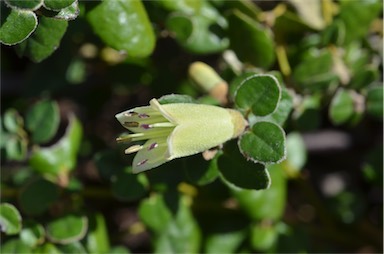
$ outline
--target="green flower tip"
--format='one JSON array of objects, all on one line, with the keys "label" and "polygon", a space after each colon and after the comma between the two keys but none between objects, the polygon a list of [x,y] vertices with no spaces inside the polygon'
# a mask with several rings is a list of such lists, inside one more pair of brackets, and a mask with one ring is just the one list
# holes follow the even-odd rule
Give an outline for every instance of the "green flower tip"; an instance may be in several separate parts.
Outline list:
[{"label": "green flower tip", "polygon": [[247,124],[240,112],[215,106],[198,104],[184,103],[177,103],[161,105],[156,99],[152,99],[149,106],[137,107],[120,113],[116,115],[117,120],[126,128],[133,133],[117,138],[117,142],[128,142],[145,141],[144,144],[134,144],[125,150],[126,154],[137,152],[133,160],[133,173],[139,173],[151,169],[173,159],[199,153],[223,143],[242,134]]}]

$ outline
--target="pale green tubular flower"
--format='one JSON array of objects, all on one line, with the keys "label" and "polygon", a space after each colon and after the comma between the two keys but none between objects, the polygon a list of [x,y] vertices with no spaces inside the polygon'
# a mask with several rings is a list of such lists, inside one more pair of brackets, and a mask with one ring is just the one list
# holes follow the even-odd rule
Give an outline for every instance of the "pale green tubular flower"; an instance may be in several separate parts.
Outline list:
[{"label": "pale green tubular flower", "polygon": [[138,173],[158,166],[166,162],[176,158],[192,155],[217,146],[231,139],[239,136],[244,130],[247,124],[240,112],[215,106],[189,103],[173,103],[162,105],[155,99],[152,99],[149,106],[137,107],[117,114],[116,117],[121,124],[133,133],[117,138],[117,142],[131,142],[148,140],[142,145],[133,145],[126,149],[125,154],[137,152],[133,160],[133,173]]}]

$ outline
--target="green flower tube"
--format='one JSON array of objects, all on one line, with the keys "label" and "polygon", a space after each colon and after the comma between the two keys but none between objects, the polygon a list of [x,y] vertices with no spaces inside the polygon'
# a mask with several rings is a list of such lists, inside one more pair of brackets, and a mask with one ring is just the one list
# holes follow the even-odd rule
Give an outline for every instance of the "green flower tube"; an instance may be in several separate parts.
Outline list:
[{"label": "green flower tube", "polygon": [[124,142],[147,141],[143,144],[135,144],[126,149],[125,154],[137,152],[133,160],[133,173],[139,173],[151,169],[173,159],[187,156],[199,153],[223,143],[242,134],[247,124],[240,112],[215,106],[189,103],[175,103],[160,105],[156,99],[152,99],[149,106],[137,107],[120,113],[116,115],[117,120],[126,128],[134,133],[117,138],[117,142]]}]

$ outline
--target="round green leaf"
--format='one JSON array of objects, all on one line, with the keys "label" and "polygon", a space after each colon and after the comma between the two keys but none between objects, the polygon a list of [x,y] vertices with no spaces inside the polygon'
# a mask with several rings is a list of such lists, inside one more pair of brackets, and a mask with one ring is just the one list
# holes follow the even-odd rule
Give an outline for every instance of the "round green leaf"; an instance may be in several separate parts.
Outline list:
[{"label": "round green leaf", "polygon": [[236,9],[228,18],[229,27],[228,28],[228,32],[230,40],[230,48],[234,50],[239,59],[244,62],[248,62],[258,67],[262,67],[267,68],[272,65],[275,59],[274,44],[270,31],[254,20]]},{"label": "round green leaf", "polygon": [[14,9],[18,9],[29,10],[33,11],[38,9],[43,4],[43,0],[5,0],[6,4],[10,7]]},{"label": "round green leaf", "polygon": [[283,125],[288,118],[292,110],[293,106],[293,98],[285,87],[282,88],[281,98],[276,109],[273,113],[262,118],[264,120],[273,122],[279,125]]},{"label": "round green leaf", "polygon": [[60,251],[63,253],[67,253],[69,254],[71,253],[76,254],[83,253],[87,253],[86,249],[85,248],[82,244],[81,242],[72,242],[67,244],[58,246]]},{"label": "round green leaf", "polygon": [[383,119],[383,86],[379,86],[377,87],[373,87],[368,90],[366,101],[367,112],[371,115],[379,119]]},{"label": "round green leaf", "polygon": [[277,80],[274,76],[267,74],[256,74],[245,79],[241,84],[237,90],[235,96],[235,102],[237,106],[241,109],[247,110],[251,110],[254,115],[260,116],[264,116],[273,113],[276,109],[281,96],[281,90]]},{"label": "round green leaf", "polygon": [[27,140],[15,135],[9,135],[5,144],[6,153],[7,159],[12,160],[18,161],[22,161],[25,160],[27,153]]},{"label": "round green leaf", "polygon": [[269,219],[274,221],[278,221],[282,216],[284,212],[285,208],[286,201],[287,183],[281,164],[276,164],[268,166],[268,171],[270,175],[271,181],[271,185],[268,189],[260,191],[256,190],[232,189],[231,190],[239,205],[249,217],[253,220],[257,221],[266,219],[267,220]]},{"label": "round green leaf", "polygon": [[88,219],[89,219],[89,223],[88,232],[86,236],[86,247],[89,253],[108,253],[110,252],[110,248],[106,223],[104,218],[102,214],[98,213],[94,214],[91,214]]},{"label": "round green leaf", "polygon": [[69,6],[60,10],[54,17],[57,19],[62,19],[67,20],[67,21],[76,19],[79,16],[80,12],[78,1],[76,0]]},{"label": "round green leaf", "polygon": [[273,225],[265,225],[264,226],[262,222],[251,228],[251,243],[252,247],[256,249],[256,250],[265,251],[272,247],[276,241],[278,236],[278,232],[277,231]]},{"label": "round green leaf", "polygon": [[1,231],[8,235],[13,235],[18,233],[21,229],[22,218],[18,210],[12,204],[6,203],[4,203],[0,205],[0,227]]},{"label": "round green leaf", "polygon": [[75,242],[81,240],[85,235],[87,231],[88,227],[88,222],[87,217],[79,215],[69,214],[58,218],[51,222],[47,225],[46,230],[47,236],[52,242],[57,243],[65,244]]},{"label": "round green leaf", "polygon": [[219,170],[223,179],[225,183],[232,187],[244,189],[254,189],[256,190],[269,188],[270,184],[270,180],[269,175],[264,166],[260,164],[255,163],[246,160],[240,153],[234,142],[230,142],[226,144],[226,146],[223,155],[219,156],[218,163]]},{"label": "round green leaf", "polygon": [[49,181],[44,179],[40,178],[33,181],[24,187],[21,191],[19,197],[19,202],[22,209],[27,213],[33,215],[41,214],[49,208],[49,206],[57,200],[59,196],[59,190],[58,186]]},{"label": "round green leaf", "polygon": [[20,239],[26,244],[31,247],[34,247],[44,242],[45,235],[45,231],[42,225],[39,224],[34,222],[26,222],[20,234]]},{"label": "round green leaf", "polygon": [[29,164],[36,170],[41,173],[55,175],[72,170],[75,166],[80,145],[82,134],[82,128],[80,122],[73,115],[69,117],[69,123],[65,133],[63,137],[56,143],[50,147],[38,148],[34,151],[30,158]]},{"label": "round green leaf", "polygon": [[8,16],[6,17],[5,22],[2,23],[0,29],[0,42],[6,45],[14,45],[19,43],[23,41],[29,37],[33,32],[36,28],[38,23],[37,18],[35,13],[31,11],[27,11],[19,10],[12,9]]},{"label": "round green leaf", "polygon": [[43,143],[49,141],[56,133],[59,126],[60,117],[59,110],[57,103],[52,101],[44,100],[46,101],[41,101],[31,107],[27,112],[25,121],[26,127],[32,134],[32,141],[36,143]]},{"label": "round green leaf", "polygon": [[286,154],[285,141],[285,134],[283,129],[279,126],[271,122],[261,121],[253,125],[250,131],[244,132],[246,133],[240,137],[239,143],[240,151],[246,158],[259,163],[277,163],[285,159]]},{"label": "round green leaf", "polygon": [[200,11],[194,14],[185,14],[176,12],[170,15],[166,21],[166,26],[175,36],[177,41],[185,48],[193,53],[200,54],[219,52],[227,48],[229,44],[228,38],[224,37],[223,31],[227,26],[227,22],[216,9],[211,6],[206,2],[203,2],[203,6],[201,7]]},{"label": "round green leaf", "polygon": [[73,4],[73,3],[78,0],[44,0],[44,7],[50,10],[53,10],[58,11],[64,8],[68,7]]},{"label": "round green leaf", "polygon": [[27,245],[24,243],[19,239],[17,239],[13,238],[5,242],[2,242],[0,252],[3,253],[32,253],[32,249]]},{"label": "round green leaf", "polygon": [[18,112],[18,111],[12,108],[8,109],[7,109],[3,116],[3,122],[5,129],[9,132],[14,133],[18,133],[21,128],[22,128],[24,124],[24,120],[23,119]]},{"label": "round green leaf", "polygon": [[16,50],[19,56],[26,56],[35,62],[40,62],[52,54],[59,46],[61,40],[66,30],[68,25],[68,21],[42,16],[39,19],[39,24],[37,28],[33,34],[29,38],[18,45],[17,46]]},{"label": "round green leaf", "polygon": [[343,89],[339,89],[333,98],[330,105],[329,112],[329,116],[332,122],[336,125],[338,125],[342,124],[346,122],[353,116],[354,112],[354,102],[353,97],[351,93]]},{"label": "round green leaf", "polygon": [[118,199],[124,201],[129,201],[138,200],[146,194],[146,186],[147,180],[145,174],[131,174],[131,167],[128,167],[123,170],[120,170],[120,172],[111,178],[111,186],[112,194]]},{"label": "round green leaf", "polygon": [[150,22],[144,7],[140,0],[114,0],[110,1],[104,1],[94,8],[88,13],[88,20],[96,34],[108,45],[118,50],[126,51],[129,56],[142,58],[150,55],[154,49],[155,43],[155,36]]}]

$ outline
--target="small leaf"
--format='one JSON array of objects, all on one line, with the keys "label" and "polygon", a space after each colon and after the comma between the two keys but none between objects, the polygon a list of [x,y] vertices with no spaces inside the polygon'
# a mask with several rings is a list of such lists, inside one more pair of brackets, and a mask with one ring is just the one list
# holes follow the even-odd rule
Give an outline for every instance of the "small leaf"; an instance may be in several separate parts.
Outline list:
[{"label": "small leaf", "polygon": [[234,142],[230,142],[226,144],[224,152],[218,159],[218,164],[219,170],[223,179],[225,183],[232,187],[244,189],[254,189],[256,190],[269,188],[270,184],[270,178],[268,173],[263,165],[254,163],[245,159],[240,153],[236,147]]},{"label": "small leaf", "polygon": [[353,98],[351,93],[346,90],[342,89],[339,89],[333,98],[330,105],[329,111],[329,115],[331,120],[335,125],[339,125],[344,123],[346,122],[353,116],[354,112],[354,103]]},{"label": "small leaf", "polygon": [[3,122],[5,129],[9,132],[14,133],[18,133],[20,129],[24,126],[24,121],[23,119],[18,112],[18,111],[12,108],[8,109],[7,109],[3,116]]},{"label": "small leaf", "polygon": [[180,103],[196,103],[195,99],[190,96],[186,95],[174,94],[168,94],[170,95],[165,95],[159,98],[158,101],[161,104]]},{"label": "small leaf", "polygon": [[59,109],[57,103],[51,101],[45,100],[37,103],[31,107],[28,111],[26,115],[26,127],[32,134],[32,141],[36,143],[44,143],[50,140],[56,133],[58,129],[60,120]]},{"label": "small leaf", "polygon": [[226,229],[225,232],[223,232],[212,234],[206,237],[206,241],[205,252],[203,253],[237,253],[236,251],[241,244],[244,240],[246,236],[244,230],[229,231],[229,233]]},{"label": "small leaf", "polygon": [[35,247],[40,244],[44,242],[45,235],[45,231],[42,225],[39,224],[34,222],[28,221],[30,222],[25,223],[25,224],[20,234],[20,239],[26,244],[31,247]]},{"label": "small leaf", "polygon": [[54,18],[58,19],[62,19],[67,20],[67,21],[76,19],[79,16],[80,12],[78,1],[79,0],[75,0],[71,5],[67,7],[60,10],[54,17]]},{"label": "small leaf", "polygon": [[22,189],[19,195],[19,200],[21,208],[27,213],[32,215],[36,215],[41,214],[47,210],[50,206],[52,204],[58,199],[59,195],[59,190],[58,186],[49,181],[44,179],[40,178],[31,182]]},{"label": "small leaf", "polygon": [[54,10],[58,11],[62,9],[66,8],[72,5],[76,0],[44,0],[44,7],[50,10]]},{"label": "small leaf", "polygon": [[196,54],[203,54],[219,52],[227,48],[229,44],[228,38],[224,36],[224,31],[227,27],[227,21],[222,17],[220,13],[207,2],[204,0],[199,12],[187,14],[185,13],[175,12],[170,15],[166,21],[166,28],[171,31],[178,43],[188,50]]},{"label": "small leaf", "polygon": [[157,195],[152,195],[148,198],[142,201],[140,204],[138,212],[140,217],[144,224],[157,234],[161,234],[170,222],[172,218],[172,215],[170,211],[167,207],[163,198],[163,196],[155,194]]},{"label": "small leaf", "polygon": [[296,132],[292,132],[287,135],[286,147],[287,145],[287,159],[282,163],[285,164],[289,164],[289,169],[296,172],[300,171],[304,166],[307,160],[307,153],[304,141],[300,133]]},{"label": "small leaf", "polygon": [[55,175],[56,176],[63,172],[67,172],[71,170],[75,167],[77,158],[78,152],[80,145],[82,134],[82,128],[80,122],[73,115],[69,117],[69,123],[67,127],[66,131],[64,135],[58,142],[53,145],[49,147],[40,147],[35,150],[31,156],[29,162],[32,167],[39,172],[45,174]]},{"label": "small leaf", "polygon": [[0,31],[0,42],[6,45],[14,45],[20,43],[29,37],[35,30],[37,26],[38,21],[35,13],[31,11],[25,11],[12,9],[8,16],[6,17],[5,21],[1,24]]},{"label": "small leaf", "polygon": [[276,109],[273,113],[262,118],[260,120],[270,121],[275,123],[279,125],[283,125],[288,118],[292,110],[293,106],[293,99],[289,92],[288,92],[287,88],[283,87],[282,90],[281,94],[281,98]]},{"label": "small leaf", "polygon": [[61,253],[57,247],[53,244],[49,242],[47,242],[42,245],[34,249],[34,253],[38,253],[55,254],[61,254]]},{"label": "small leaf", "polygon": [[272,183],[269,189],[260,191],[261,190],[250,190],[232,189],[233,195],[236,199],[241,207],[251,219],[256,221],[263,220],[271,220],[278,221],[284,213],[285,205],[286,201],[287,183],[283,170],[280,164],[276,164],[268,166],[268,172],[269,172]]},{"label": "small leaf", "polygon": [[76,254],[83,253],[87,253],[87,252],[85,248],[82,244],[81,242],[74,242],[63,245],[59,245],[58,247],[59,249],[62,253],[71,254],[69,253]]},{"label": "small leaf", "polygon": [[277,163],[285,159],[286,154],[285,141],[285,133],[281,127],[271,122],[258,122],[253,125],[250,131],[244,132],[246,133],[240,137],[239,144],[240,150],[246,158],[256,162],[263,163]]},{"label": "small leaf", "polygon": [[6,4],[9,6],[13,9],[31,10],[32,11],[36,10],[41,7],[42,3],[43,5],[43,0],[5,0]]},{"label": "small leaf", "polygon": [[29,246],[24,243],[19,239],[15,238],[9,240],[8,241],[2,242],[0,252],[3,253],[32,253],[32,249]]},{"label": "small leaf", "polygon": [[228,18],[229,27],[228,28],[228,35],[230,39],[230,48],[234,50],[239,59],[244,62],[248,62],[258,67],[268,68],[272,65],[275,59],[274,46],[274,42],[271,36],[271,32],[256,21],[237,10],[235,10]]},{"label": "small leaf", "polygon": [[26,159],[27,155],[27,140],[19,136],[15,135],[9,135],[5,144],[6,156],[8,160],[22,161]]},{"label": "small leaf", "polygon": [[18,45],[16,49],[19,56],[25,56],[29,57],[32,61],[36,62],[40,62],[52,54],[59,46],[61,40],[66,30],[68,25],[67,21],[42,16],[39,19],[39,24],[37,28],[33,34],[29,38]]},{"label": "small leaf", "polygon": [[244,80],[236,91],[235,98],[236,105],[241,109],[247,110],[251,110],[254,115],[260,116],[264,116],[273,113],[276,109],[281,96],[281,90],[277,80],[274,76],[267,74],[256,74],[249,77]]},{"label": "small leaf", "polygon": [[89,227],[88,232],[86,236],[86,247],[89,253],[109,253],[110,249],[110,246],[108,237],[108,233],[106,223],[103,215],[99,213],[94,213],[96,214],[91,214],[89,217]]},{"label": "small leaf", "polygon": [[187,179],[194,184],[201,185],[205,185],[210,183],[214,181],[218,177],[218,173],[217,160],[219,156],[216,155],[213,159],[209,160],[209,161],[204,159],[203,156],[197,156],[187,157],[183,159],[183,168],[185,172]]},{"label": "small leaf", "polygon": [[312,91],[321,90],[327,88],[333,81],[337,80],[337,75],[333,71],[333,60],[331,52],[328,50],[320,50],[311,49],[303,58],[294,70],[293,76],[299,87],[303,89]]},{"label": "small leaf", "polygon": [[326,23],[323,17],[323,15],[322,8],[323,8],[321,0],[303,1],[303,2],[299,0],[289,0],[290,3],[293,4],[302,20],[311,27],[315,29],[319,30],[323,29],[326,25]]},{"label": "small leaf", "polygon": [[373,87],[369,89],[367,94],[366,101],[367,112],[371,115],[379,119],[383,119],[383,87],[382,85],[377,87]]},{"label": "small leaf", "polygon": [[1,231],[5,233],[7,235],[11,235],[18,234],[21,229],[22,218],[19,212],[15,207],[14,205],[7,203],[2,203],[0,206],[0,227]]},{"label": "small leaf", "polygon": [[155,36],[151,24],[144,7],[141,1],[137,0],[105,0],[89,12],[87,17],[89,22],[93,28],[94,32],[99,35],[102,40],[108,45],[118,50],[125,51],[129,56],[141,58],[149,56],[154,49],[155,43]]},{"label": "small leaf", "polygon": [[47,236],[50,240],[55,243],[66,244],[76,242],[82,239],[85,235],[87,231],[88,227],[88,222],[87,217],[73,214],[69,214],[58,218],[52,221],[47,225],[46,230]]},{"label": "small leaf", "polygon": [[200,247],[201,235],[199,228],[191,211],[189,203],[187,198],[188,197],[184,196],[180,198],[176,215],[165,228],[163,228],[159,237],[155,243],[154,253],[197,253]]},{"label": "small leaf", "polygon": [[278,237],[278,232],[274,226],[269,224],[263,224],[262,222],[252,226],[251,231],[251,244],[254,249],[261,251],[266,251],[272,247],[275,244]]}]

